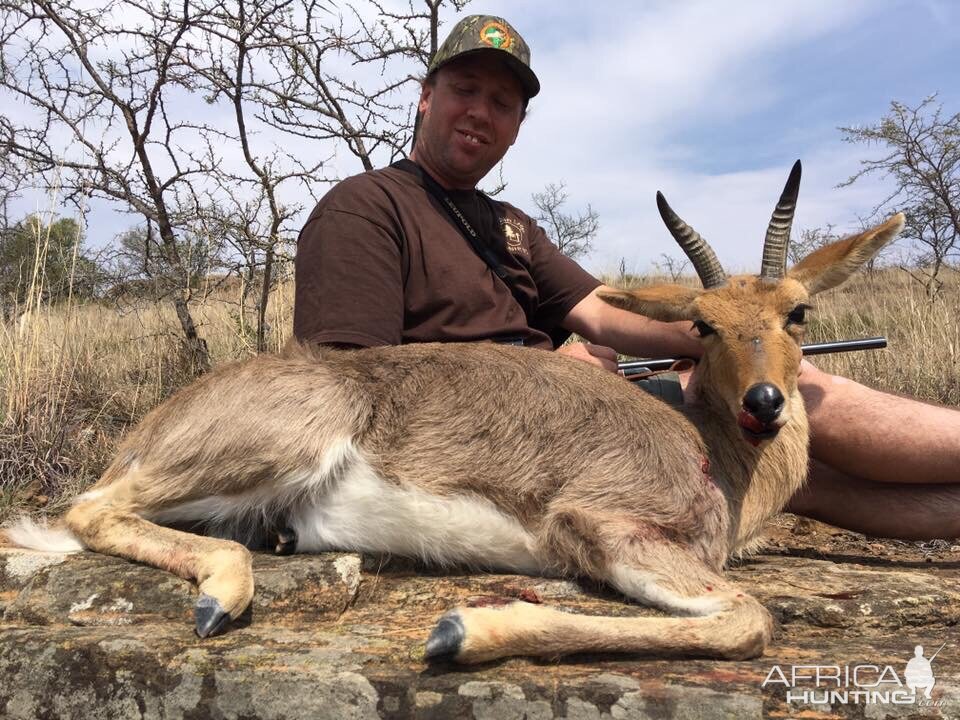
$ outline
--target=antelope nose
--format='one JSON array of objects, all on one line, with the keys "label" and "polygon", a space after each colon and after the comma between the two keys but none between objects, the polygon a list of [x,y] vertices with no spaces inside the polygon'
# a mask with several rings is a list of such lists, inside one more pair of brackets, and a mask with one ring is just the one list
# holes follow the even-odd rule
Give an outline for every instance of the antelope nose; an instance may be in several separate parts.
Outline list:
[{"label": "antelope nose", "polygon": [[778,418],[784,407],[784,398],[781,392],[775,385],[768,383],[759,383],[750,387],[746,392],[743,398],[743,405],[746,410],[764,425],[768,425]]}]

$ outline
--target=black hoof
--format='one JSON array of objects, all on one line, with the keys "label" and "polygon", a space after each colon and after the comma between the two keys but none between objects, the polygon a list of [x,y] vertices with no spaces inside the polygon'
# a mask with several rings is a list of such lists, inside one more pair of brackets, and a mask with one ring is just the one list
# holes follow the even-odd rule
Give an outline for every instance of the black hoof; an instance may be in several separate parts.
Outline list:
[{"label": "black hoof", "polygon": [[461,618],[455,613],[450,613],[441,618],[431,633],[426,643],[425,656],[426,660],[447,660],[455,658],[460,651],[465,635],[465,630]]},{"label": "black hoof", "polygon": [[284,528],[277,531],[274,552],[277,555],[285,556],[290,555],[296,552],[297,542],[297,534],[292,528]]},{"label": "black hoof", "polygon": [[195,608],[195,632],[201,638],[209,637],[223,633],[230,620],[229,614],[223,610],[218,601],[211,596],[202,595],[198,598]]}]

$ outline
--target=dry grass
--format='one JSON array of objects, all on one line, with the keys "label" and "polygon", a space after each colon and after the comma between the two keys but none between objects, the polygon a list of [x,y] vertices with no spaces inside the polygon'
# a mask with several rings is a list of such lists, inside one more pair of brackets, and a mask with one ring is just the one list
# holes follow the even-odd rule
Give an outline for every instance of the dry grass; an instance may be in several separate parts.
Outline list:
[{"label": "dry grass", "polygon": [[[123,312],[109,305],[67,303],[56,307],[35,307],[16,321],[0,327],[0,523],[15,511],[39,509],[55,512],[98,477],[127,427],[190,379],[180,354],[178,327],[171,307],[146,303]],[[847,286],[819,298],[808,339],[812,341],[886,334],[890,339],[890,350],[825,357],[817,361],[820,366],[879,388],[960,406],[960,323],[960,281],[954,276],[942,298],[930,303],[920,287],[899,270],[885,270],[853,280]],[[251,353],[251,331],[240,324],[234,298],[223,292],[191,306],[215,363],[246,357]],[[291,334],[292,287],[288,284],[275,294],[269,312],[272,328],[270,347],[279,348]]]},{"label": "dry grass", "polygon": [[[15,320],[0,326],[0,524],[14,510],[39,508],[54,512],[99,477],[125,430],[191,378],[187,358],[183,356],[177,320],[171,304],[144,302],[121,310],[111,305],[88,303],[78,305],[70,302],[53,307],[44,306],[30,310]],[[207,341],[214,364],[245,357],[253,353],[253,330],[241,323],[235,298],[220,294],[190,306],[201,335]],[[292,287],[288,285],[276,293],[267,311],[273,331],[268,339],[270,349],[278,349],[288,339],[292,325]]]},{"label": "dry grass", "polygon": [[888,350],[825,356],[817,359],[816,364],[824,370],[846,376],[880,389],[954,406],[960,404],[960,276],[952,272],[941,296],[932,301],[928,300],[922,287],[902,270],[886,269],[870,275],[859,275],[840,288],[818,297],[808,335],[809,342],[880,335],[889,337]]}]

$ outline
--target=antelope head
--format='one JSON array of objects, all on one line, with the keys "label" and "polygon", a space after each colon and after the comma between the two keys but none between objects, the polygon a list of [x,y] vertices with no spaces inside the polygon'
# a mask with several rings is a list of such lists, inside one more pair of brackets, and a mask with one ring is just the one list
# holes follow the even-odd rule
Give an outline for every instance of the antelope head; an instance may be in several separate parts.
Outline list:
[{"label": "antelope head", "polygon": [[698,375],[702,402],[717,409],[726,408],[736,421],[744,438],[755,447],[775,437],[782,427],[803,410],[797,384],[803,334],[810,298],[816,293],[840,285],[901,231],[905,219],[900,212],[878,226],[815,251],[787,271],[786,266],[787,247],[800,184],[801,164],[796,161],[766,232],[760,275],[727,276],[707,242],[672,210],[661,193],[657,194],[657,206],[666,225],[692,263],[703,285],[703,290],[668,284],[627,291],[600,292],[600,297],[612,305],[661,321],[691,321],[704,346]]}]

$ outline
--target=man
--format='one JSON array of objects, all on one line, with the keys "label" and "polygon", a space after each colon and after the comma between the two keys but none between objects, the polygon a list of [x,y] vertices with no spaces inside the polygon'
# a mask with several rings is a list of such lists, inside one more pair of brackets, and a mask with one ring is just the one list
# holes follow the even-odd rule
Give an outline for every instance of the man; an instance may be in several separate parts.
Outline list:
[{"label": "man", "polygon": [[[499,162],[516,139],[530,99],[540,91],[539,82],[530,67],[529,47],[503,18],[471,15],[458,23],[435,56],[421,90],[416,140],[408,161],[344,180],[321,200],[300,235],[296,265],[295,334],[300,340],[352,347],[431,341],[499,341],[552,351],[573,331],[591,342],[562,346],[556,351],[616,371],[616,352],[646,357],[698,355],[700,346],[686,323],[659,323],[609,306],[596,296],[601,284],[555,248],[530,217],[508,204],[495,201],[476,191],[477,183]],[[898,537],[956,537],[960,530],[960,412],[883,394],[805,364],[799,383],[811,419],[813,467],[810,485],[791,502],[791,510],[870,534]]]}]

